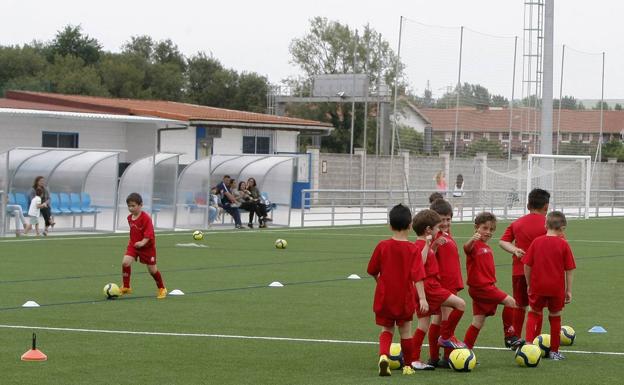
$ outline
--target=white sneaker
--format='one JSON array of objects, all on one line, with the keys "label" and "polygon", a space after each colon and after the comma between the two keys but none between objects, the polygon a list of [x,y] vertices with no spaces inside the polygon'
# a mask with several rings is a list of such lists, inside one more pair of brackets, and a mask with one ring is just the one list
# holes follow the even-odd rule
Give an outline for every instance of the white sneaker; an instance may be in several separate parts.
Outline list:
[{"label": "white sneaker", "polygon": [[420,361],[415,361],[411,363],[411,367],[415,370],[434,370],[435,368],[434,366],[430,365],[427,364]]}]

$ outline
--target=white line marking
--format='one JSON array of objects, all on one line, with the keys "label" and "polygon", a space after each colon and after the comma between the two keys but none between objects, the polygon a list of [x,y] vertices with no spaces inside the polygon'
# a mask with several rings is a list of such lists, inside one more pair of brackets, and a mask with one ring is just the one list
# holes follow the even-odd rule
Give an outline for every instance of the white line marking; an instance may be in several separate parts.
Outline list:
[{"label": "white line marking", "polygon": [[[152,332],[142,331],[115,330],[72,328],[48,327],[40,326],[10,325],[0,324],[0,328],[11,329],[23,329],[74,332],[110,334],[143,335],[156,336],[183,337],[221,338],[236,339],[262,340],[277,341],[303,342],[320,343],[350,344],[367,345],[378,345],[377,341],[338,340],[336,339],[318,339],[300,338],[282,337],[260,336],[229,335],[219,334],[195,333]],[[606,355],[624,356],[624,352],[610,352],[590,351],[568,350],[562,350],[562,352],[568,353]],[[509,348],[480,346],[477,346],[473,349],[486,350],[498,350],[509,351]],[[423,346],[428,346],[428,344],[423,344]]]}]

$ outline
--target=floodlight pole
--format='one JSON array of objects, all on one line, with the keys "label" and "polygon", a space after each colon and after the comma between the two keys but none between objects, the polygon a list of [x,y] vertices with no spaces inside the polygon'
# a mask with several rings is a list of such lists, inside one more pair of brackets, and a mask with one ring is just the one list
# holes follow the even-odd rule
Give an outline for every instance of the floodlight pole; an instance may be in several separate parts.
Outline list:
[{"label": "floodlight pole", "polygon": [[454,175],[454,168],[456,159],[457,147],[458,136],[459,120],[459,105],[460,101],[461,81],[462,60],[463,42],[463,38],[464,26],[461,26],[460,33],[459,61],[458,68],[458,77],[456,89],[456,102],[455,125],[454,136],[453,157],[453,161],[451,167],[451,175]]},{"label": "floodlight pole", "polygon": [[397,61],[395,67],[395,78],[393,108],[392,131],[391,140],[390,163],[390,170],[388,176],[388,188],[392,191],[392,184],[393,180],[392,176],[393,170],[394,148],[395,137],[396,133],[397,119],[397,102],[398,90],[399,72],[399,68],[401,49],[402,30],[403,20],[403,16],[400,16],[400,24],[398,44],[397,57]]},{"label": "floodlight pole", "polygon": [[552,148],[553,100],[553,40],[554,30],[553,26],[554,20],[554,0],[545,0],[544,35],[543,66],[542,99],[541,139],[540,144],[540,154],[552,155]]},{"label": "floodlight pole", "polygon": [[560,126],[561,118],[563,86],[564,74],[564,69],[565,47],[565,43],[562,48],[561,74],[560,77],[560,85],[559,102],[558,111],[557,134],[556,154],[559,155],[559,148],[561,140],[560,135]]},{"label": "floodlight pole", "polygon": [[518,38],[516,35],[514,42],[514,56],[513,65],[512,82],[511,99],[509,105],[509,134],[508,141],[509,139],[508,146],[508,161],[507,168],[510,169],[511,156],[512,138],[513,116],[513,112],[515,92],[515,80],[516,70],[517,52],[517,48]]}]

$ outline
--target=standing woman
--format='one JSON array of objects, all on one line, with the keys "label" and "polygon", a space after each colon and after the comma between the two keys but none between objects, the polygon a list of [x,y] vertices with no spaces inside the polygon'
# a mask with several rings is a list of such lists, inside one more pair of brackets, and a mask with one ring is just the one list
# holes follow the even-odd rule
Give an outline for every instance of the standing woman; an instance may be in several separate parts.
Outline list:
[{"label": "standing woman", "polygon": [[45,223],[45,228],[42,235],[47,235],[49,227],[54,227],[55,223],[51,215],[50,206],[50,195],[49,191],[46,186],[46,179],[42,176],[37,176],[35,179],[32,187],[29,191],[29,201],[32,201],[36,194],[36,189],[39,188],[43,191],[43,195],[41,197],[42,204],[46,205],[40,209],[41,215],[43,216]]},{"label": "standing woman", "polygon": [[463,211],[462,198],[464,195],[464,179],[462,174],[457,174],[456,181],[453,190],[452,197],[453,195],[453,205],[458,211],[458,217],[463,220]]},{"label": "standing woman", "polygon": [[435,176],[434,178],[436,183],[436,190],[442,194],[444,196],[446,196],[447,188],[448,190],[447,183],[445,177],[444,171],[439,171]]}]

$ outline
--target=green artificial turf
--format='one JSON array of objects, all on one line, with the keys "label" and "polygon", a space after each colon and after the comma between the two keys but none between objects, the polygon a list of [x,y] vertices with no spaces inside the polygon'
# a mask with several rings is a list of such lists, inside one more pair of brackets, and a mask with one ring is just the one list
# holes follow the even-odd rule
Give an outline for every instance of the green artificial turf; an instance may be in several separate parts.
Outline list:
[{"label": "green artificial turf", "polygon": [[[2,239],[0,245],[0,384],[279,384],[478,383],[483,384],[512,383],[620,384],[624,375],[624,355],[565,353],[568,349],[591,352],[623,352],[623,300],[619,293],[624,265],[624,242],[621,238],[622,219],[570,221],[567,234],[577,261],[572,303],[564,310],[563,323],[577,329],[575,346],[562,348],[568,359],[558,362],[545,360],[535,369],[517,367],[511,351],[479,349],[483,347],[503,347],[500,313],[488,319],[474,349],[480,363],[472,373],[456,373],[445,369],[403,377],[397,370],[390,379],[376,376],[378,327],[374,323],[372,308],[374,281],[366,276],[366,266],[375,244],[391,234],[385,226],[376,226],[254,231],[209,231],[201,242],[206,248],[181,248],[175,244],[193,242],[191,233],[157,234],[158,264],[168,289],[182,289],[187,295],[156,300],[156,286],[143,265],[133,264],[133,295],[112,301],[103,299],[102,288],[108,282],[120,283],[120,263],[127,239],[124,235]],[[500,288],[511,291],[511,258],[494,244]],[[29,348],[32,333],[37,332],[39,348],[50,357],[47,362],[22,362],[19,357]],[[453,233],[460,245],[471,235],[472,225],[453,224]],[[469,307],[457,330],[461,339],[470,320],[470,301],[465,290],[461,294]],[[279,237],[288,240],[288,249],[276,250],[272,243]],[[591,334],[586,331],[595,324],[607,328],[608,334]],[[20,306],[29,299],[43,306],[29,309]],[[162,334],[123,334],[118,331],[153,332]],[[283,288],[268,288],[273,280],[285,284]],[[495,238],[501,235],[507,223],[500,223]],[[287,339],[250,339],[241,337],[282,337]],[[361,280],[345,279],[349,274],[360,274]],[[423,359],[428,358],[428,349],[423,346]],[[28,326],[16,330],[5,325]],[[35,327],[61,328],[46,331]]]}]

